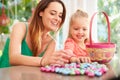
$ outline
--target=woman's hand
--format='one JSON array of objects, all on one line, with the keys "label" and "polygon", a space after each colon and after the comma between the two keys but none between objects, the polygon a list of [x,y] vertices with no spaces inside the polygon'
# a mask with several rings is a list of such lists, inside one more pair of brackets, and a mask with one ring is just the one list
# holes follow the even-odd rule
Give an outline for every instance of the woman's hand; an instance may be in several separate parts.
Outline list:
[{"label": "woman's hand", "polygon": [[68,60],[71,56],[67,54],[67,53],[62,50],[58,51],[57,51],[51,54],[46,55],[42,57],[41,64],[42,66],[51,65],[58,65],[59,66],[64,65],[64,64],[69,62],[69,60]]}]

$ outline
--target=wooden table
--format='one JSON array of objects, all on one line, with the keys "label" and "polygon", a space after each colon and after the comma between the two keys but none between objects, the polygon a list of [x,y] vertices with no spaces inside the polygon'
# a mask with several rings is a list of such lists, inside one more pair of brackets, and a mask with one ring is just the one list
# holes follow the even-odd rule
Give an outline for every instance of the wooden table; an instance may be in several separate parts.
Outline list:
[{"label": "wooden table", "polygon": [[100,77],[95,77],[91,78],[87,76],[83,75],[82,77],[82,75],[74,76],[67,76],[59,74],[53,73],[51,73],[41,72],[39,67],[35,67],[21,66],[15,66],[7,68],[0,68],[0,80],[108,80],[109,78],[118,76],[120,73],[120,61],[118,59],[120,58],[112,60],[110,64],[108,64],[109,70],[109,71],[102,76]]}]

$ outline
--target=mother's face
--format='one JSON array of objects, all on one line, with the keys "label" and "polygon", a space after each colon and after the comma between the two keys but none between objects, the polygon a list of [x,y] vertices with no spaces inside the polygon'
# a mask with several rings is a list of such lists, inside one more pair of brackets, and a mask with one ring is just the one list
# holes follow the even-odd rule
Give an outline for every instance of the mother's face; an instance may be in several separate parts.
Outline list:
[{"label": "mother's face", "polygon": [[58,28],[60,28],[60,25],[62,21],[63,9],[63,7],[60,3],[56,2],[51,2],[46,9],[42,12],[40,12],[40,16],[42,17],[43,25],[44,25],[44,29],[47,31],[57,31]]}]

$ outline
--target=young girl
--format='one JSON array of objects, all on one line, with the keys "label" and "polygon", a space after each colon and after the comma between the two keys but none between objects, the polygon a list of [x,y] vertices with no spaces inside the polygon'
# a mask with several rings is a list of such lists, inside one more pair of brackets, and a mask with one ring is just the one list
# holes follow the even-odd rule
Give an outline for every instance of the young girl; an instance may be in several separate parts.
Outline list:
[{"label": "young girl", "polygon": [[69,32],[67,40],[65,41],[65,45],[64,47],[65,51],[69,53],[70,54],[75,54],[75,56],[73,56],[70,58],[70,62],[78,62],[76,63],[85,62],[91,62],[91,61],[86,50],[86,46],[85,44],[87,43],[88,39],[87,40],[88,35],[88,31],[89,21],[88,14],[85,12],[81,10],[77,10],[71,17],[70,22]]}]

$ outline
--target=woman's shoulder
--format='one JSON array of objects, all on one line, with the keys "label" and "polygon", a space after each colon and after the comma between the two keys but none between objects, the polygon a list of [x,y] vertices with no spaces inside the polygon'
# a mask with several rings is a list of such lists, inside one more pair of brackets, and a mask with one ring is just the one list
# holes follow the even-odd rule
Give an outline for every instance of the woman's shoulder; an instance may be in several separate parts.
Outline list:
[{"label": "woman's shoulder", "polygon": [[26,29],[25,25],[26,27],[25,22],[17,22],[13,25],[12,30],[13,31],[22,31],[26,30]]},{"label": "woman's shoulder", "polygon": [[12,27],[10,36],[18,37],[21,38],[19,37],[23,38],[26,32],[26,26],[24,22],[16,22]]},{"label": "woman's shoulder", "polygon": [[18,29],[19,27],[22,28],[21,26],[25,26],[25,22],[16,22],[13,26],[13,28],[17,27]]}]

